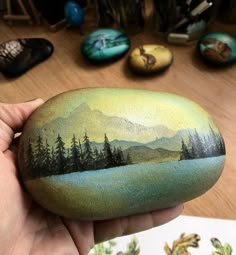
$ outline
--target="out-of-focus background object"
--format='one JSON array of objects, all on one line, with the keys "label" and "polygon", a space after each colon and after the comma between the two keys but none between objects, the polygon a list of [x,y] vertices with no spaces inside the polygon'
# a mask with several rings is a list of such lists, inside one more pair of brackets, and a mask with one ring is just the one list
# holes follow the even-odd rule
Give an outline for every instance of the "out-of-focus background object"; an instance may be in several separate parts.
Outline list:
[{"label": "out-of-focus background object", "polygon": [[177,43],[182,44],[191,41],[199,39],[202,34],[206,31],[208,23],[214,18],[219,1],[215,0],[180,0],[182,1],[171,0],[163,1],[153,0],[153,23],[155,31],[163,34],[168,37],[168,42],[173,43]]},{"label": "out-of-focus background object", "polygon": [[116,1],[115,7],[117,14],[118,25],[128,33],[130,34],[134,34],[141,31],[144,25],[145,7],[145,1],[143,0],[137,0],[135,1],[131,0],[119,0],[121,1]]},{"label": "out-of-focus background object", "polygon": [[20,0],[14,0],[16,1],[10,0],[6,0],[5,3],[2,2],[5,12],[3,16],[3,19],[7,20],[10,25],[12,25],[14,21],[28,21],[29,24],[33,24],[35,21],[38,25],[40,22],[39,14],[35,6],[33,0],[24,0],[26,1]]},{"label": "out-of-focus background object", "polygon": [[150,27],[153,32],[161,33],[167,37],[169,42],[179,43],[182,44],[189,41],[195,41],[200,38],[207,28],[209,23],[218,15],[224,17],[229,20],[235,20],[235,15],[236,5],[235,1],[228,0],[226,3],[221,0],[168,0],[164,1],[156,0],[118,0],[120,1],[108,0],[52,0],[48,1],[44,0],[0,0],[0,12],[5,10],[4,17],[9,23],[14,24],[12,21],[26,20],[30,24],[36,23],[38,24],[42,21],[47,24],[51,31],[56,31],[71,23],[65,15],[65,7],[72,4],[80,6],[84,13],[84,23],[86,27],[88,22],[93,23],[94,27],[120,28],[129,34],[136,34],[144,29],[144,27]]},{"label": "out-of-focus background object", "polygon": [[[43,21],[47,24],[51,31],[56,31],[63,27],[66,25],[65,12],[64,13],[65,6],[68,1],[69,0],[52,0],[48,1],[44,0],[34,0],[35,5],[37,9],[41,14]],[[75,0],[74,2],[78,4],[83,8],[87,5],[87,1],[85,0]]]},{"label": "out-of-focus background object", "polygon": [[84,22],[84,12],[80,5],[73,0],[71,0],[66,3],[64,8],[65,18],[69,24],[70,25],[74,27],[78,27],[82,25]]},{"label": "out-of-focus background object", "polygon": [[229,0],[225,1],[222,1],[222,4],[219,15],[221,17],[222,21],[229,22],[236,22],[236,1],[234,0]]},{"label": "out-of-focus background object", "polygon": [[0,0],[0,14],[4,12],[6,7],[5,0]]},{"label": "out-of-focus background object", "polygon": [[142,30],[145,20],[145,0],[135,0],[137,1],[129,0],[121,0],[117,1],[109,0],[97,0],[96,5],[97,5],[98,25],[101,26],[111,26],[115,24],[125,31],[130,34],[134,34]]},{"label": "out-of-focus background object", "polygon": [[98,26],[104,27],[113,26],[115,22],[116,17],[115,10],[113,5],[113,1],[109,0],[97,0],[97,8],[98,22]]}]

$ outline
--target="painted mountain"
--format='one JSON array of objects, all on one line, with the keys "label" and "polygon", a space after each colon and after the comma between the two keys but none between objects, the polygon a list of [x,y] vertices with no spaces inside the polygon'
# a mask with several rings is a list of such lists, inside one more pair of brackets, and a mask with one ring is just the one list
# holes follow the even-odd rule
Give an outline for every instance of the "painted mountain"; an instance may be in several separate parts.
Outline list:
[{"label": "painted mountain", "polygon": [[[118,138],[122,135],[122,140],[127,141],[135,141],[144,142],[139,138],[144,136],[146,140],[152,141],[157,137],[153,135],[156,134],[160,137],[169,137],[174,136],[175,132],[164,125],[160,125],[152,127],[148,127],[139,124],[133,123],[127,119],[113,116],[108,116],[97,110],[92,110],[87,104],[83,103],[78,107],[70,113],[70,115],[64,118],[60,117],[52,121],[37,129],[31,130],[31,137],[35,137],[39,134],[44,134],[44,136],[48,141],[49,143],[54,141],[59,133],[64,139],[67,146],[70,144],[71,135],[75,134],[79,137],[83,137],[85,130],[89,133],[91,141],[93,140],[93,137],[100,137],[100,142],[103,142],[104,137],[99,134],[109,133]],[[64,127],[66,122],[66,128]]]},{"label": "painted mountain", "polygon": [[[186,160],[222,155],[225,153],[224,143],[221,136],[209,124],[209,130],[200,133],[195,129],[183,129],[176,131],[170,129],[164,125],[159,125],[150,127],[132,122],[125,118],[106,115],[100,111],[91,109],[87,104],[83,103],[65,117],[61,117],[54,119],[39,127],[30,130],[28,138],[25,140],[23,157],[28,170],[25,174],[28,178],[43,177],[43,176],[63,174],[67,173],[118,167],[132,164],[147,163],[158,163],[171,161]],[[116,137],[121,139],[110,139],[110,135]]]}]

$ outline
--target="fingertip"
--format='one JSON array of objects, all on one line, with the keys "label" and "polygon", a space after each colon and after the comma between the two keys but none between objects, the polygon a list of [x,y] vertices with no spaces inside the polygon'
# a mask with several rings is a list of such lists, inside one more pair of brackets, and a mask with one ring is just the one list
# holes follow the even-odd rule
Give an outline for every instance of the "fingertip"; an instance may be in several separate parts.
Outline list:
[{"label": "fingertip", "polygon": [[43,104],[44,102],[45,101],[41,98],[35,98],[24,102],[24,104],[34,104],[39,106]]}]

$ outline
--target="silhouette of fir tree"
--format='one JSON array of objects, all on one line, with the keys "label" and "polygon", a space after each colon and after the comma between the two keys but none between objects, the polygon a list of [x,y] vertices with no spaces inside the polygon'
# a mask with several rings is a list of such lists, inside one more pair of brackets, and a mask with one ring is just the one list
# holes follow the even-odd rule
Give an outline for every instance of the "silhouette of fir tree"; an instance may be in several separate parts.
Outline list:
[{"label": "silhouette of fir tree", "polygon": [[195,128],[194,132],[189,133],[188,141],[188,145],[187,146],[185,142],[182,138],[182,143],[180,155],[180,160],[184,160],[202,158],[212,157],[216,156],[225,155],[225,147],[223,139],[220,133],[216,133],[210,125],[209,126],[209,130],[208,135],[203,136],[201,137]]},{"label": "silhouette of fir tree", "polygon": [[80,157],[80,150],[77,139],[76,138],[74,134],[71,143],[70,153],[69,162],[69,172],[76,172],[80,170],[82,170],[82,165]]},{"label": "silhouette of fir tree", "polygon": [[43,172],[44,170],[43,166],[44,156],[44,148],[43,141],[41,135],[38,135],[36,142],[35,149],[35,169],[36,167],[38,174],[39,172],[39,176],[43,176]]},{"label": "silhouette of fir tree", "polygon": [[50,147],[48,143],[48,141],[46,138],[46,142],[44,147],[43,156],[44,160],[43,158],[43,169],[41,174],[42,176],[46,176],[51,174],[51,154]]},{"label": "silhouette of fir tree", "polygon": [[117,166],[123,166],[128,164],[132,164],[132,160],[129,154],[125,160],[121,147],[113,149],[106,134],[104,136],[103,150],[98,150],[95,145],[93,149],[92,149],[90,141],[86,131],[83,139],[83,143],[81,144],[74,134],[71,140],[70,148],[66,148],[62,138],[59,133],[53,146],[50,147],[47,138],[44,145],[43,140],[40,134],[34,143],[29,139],[26,151],[25,153],[27,160],[24,161],[27,169],[27,178],[33,178],[44,177],[52,175],[57,175],[88,170],[93,170],[116,167]]},{"label": "silhouette of fir tree", "polygon": [[111,146],[110,144],[107,136],[105,132],[104,139],[104,145],[103,149],[105,161],[105,168],[110,168],[115,166],[115,161],[114,156],[112,152]]},{"label": "silhouette of fir tree", "polygon": [[58,174],[64,174],[66,171],[66,157],[65,144],[62,140],[61,136],[58,133],[58,136],[56,140],[56,152],[55,150],[56,157],[56,169],[55,173]]},{"label": "silhouette of fir tree", "polygon": [[27,171],[26,175],[30,176],[28,177],[32,177],[36,176],[35,169],[35,157],[33,149],[33,146],[31,142],[31,140],[29,137],[27,151],[26,150],[27,155],[26,166]]},{"label": "silhouette of fir tree", "polygon": [[185,160],[183,159],[187,160],[185,159],[191,159],[190,153],[188,149],[186,144],[185,143],[183,139],[182,140],[182,144],[180,156],[180,160]]},{"label": "silhouette of fir tree", "polygon": [[51,173],[52,175],[58,171],[55,171],[57,163],[56,165],[56,154],[53,146],[52,145],[51,152],[51,160],[50,165]]},{"label": "silhouette of fir tree", "polygon": [[94,161],[93,154],[91,146],[88,135],[87,136],[87,132],[85,132],[85,134],[83,138],[83,166],[85,170],[92,170],[94,166]]}]

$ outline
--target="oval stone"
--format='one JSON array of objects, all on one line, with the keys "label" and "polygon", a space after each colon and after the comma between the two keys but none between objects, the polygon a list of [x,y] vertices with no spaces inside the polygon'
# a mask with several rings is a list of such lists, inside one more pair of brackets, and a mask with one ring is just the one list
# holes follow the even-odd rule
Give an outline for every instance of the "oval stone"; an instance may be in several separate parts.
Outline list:
[{"label": "oval stone", "polygon": [[132,70],[135,72],[143,74],[148,74],[157,73],[169,67],[172,63],[173,59],[173,55],[171,51],[167,48],[161,45],[151,45],[146,44],[148,45],[142,45],[133,49],[129,57],[129,64]]},{"label": "oval stone", "polygon": [[84,22],[84,12],[80,5],[74,1],[68,1],[65,5],[64,9],[65,17],[66,21],[67,19],[68,24],[70,24],[72,26],[77,27],[81,26]]},{"label": "oval stone", "polygon": [[220,176],[224,165],[225,157],[225,148],[223,139],[212,118],[200,106],[189,100],[173,94],[130,89],[92,88],[70,91],[56,96],[45,103],[32,114],[25,126],[20,140],[19,157],[19,166],[23,182],[27,190],[38,203],[49,210],[59,215],[82,220],[101,220],[147,212],[158,209],[171,207],[190,200],[201,195],[214,185]]},{"label": "oval stone", "polygon": [[81,51],[85,58],[91,61],[96,63],[105,62],[109,60],[111,61],[116,59],[122,56],[129,50],[130,46],[130,41],[126,34],[118,30],[110,29],[99,29],[89,34],[84,40],[81,45]]},{"label": "oval stone", "polygon": [[236,60],[236,38],[232,35],[227,33],[221,32],[216,32],[214,33],[210,33],[206,35],[205,35],[199,40],[198,45],[198,51],[203,60],[209,63],[217,65],[228,65],[234,63]]},{"label": "oval stone", "polygon": [[49,58],[52,54],[54,50],[54,47],[52,43],[46,39],[42,38],[21,38],[7,41],[0,44],[0,70],[4,75],[12,78],[17,77],[23,74],[35,66]]}]

